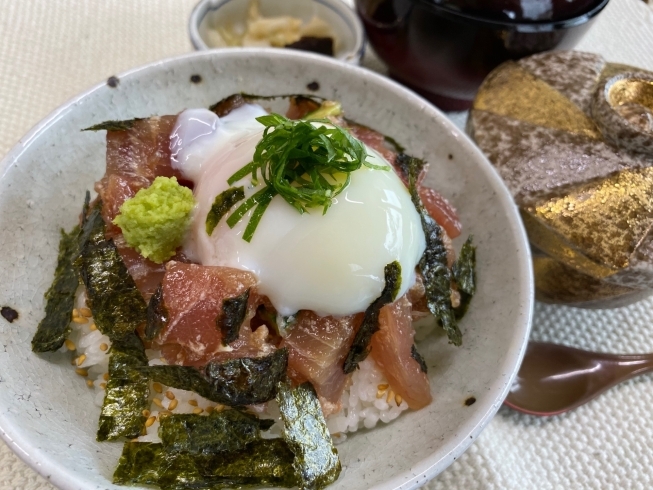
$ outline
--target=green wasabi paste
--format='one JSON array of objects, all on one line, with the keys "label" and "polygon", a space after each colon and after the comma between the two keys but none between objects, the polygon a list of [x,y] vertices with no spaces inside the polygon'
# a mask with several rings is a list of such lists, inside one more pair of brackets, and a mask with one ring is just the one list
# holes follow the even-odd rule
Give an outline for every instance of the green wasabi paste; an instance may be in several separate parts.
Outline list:
[{"label": "green wasabi paste", "polygon": [[136,250],[143,256],[157,263],[162,263],[173,256],[177,247],[181,245],[185,234],[190,224],[190,215],[195,203],[192,191],[185,187],[179,185],[175,177],[157,177],[148,189],[142,189],[132,198],[125,201],[120,209],[120,214],[114,219],[113,223],[120,227],[128,245]]}]

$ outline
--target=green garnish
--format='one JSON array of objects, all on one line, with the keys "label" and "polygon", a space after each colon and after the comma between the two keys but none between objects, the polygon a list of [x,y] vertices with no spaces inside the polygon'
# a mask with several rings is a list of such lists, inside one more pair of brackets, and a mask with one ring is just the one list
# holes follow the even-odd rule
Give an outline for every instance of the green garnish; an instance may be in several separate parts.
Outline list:
[{"label": "green garnish", "polygon": [[125,201],[120,208],[120,213],[113,221],[122,231],[127,244],[138,251],[142,256],[160,264],[173,256],[177,247],[181,245],[191,219],[190,215],[195,203],[192,191],[186,187],[179,185],[175,177],[157,177],[148,188],[139,190],[135,196]]},{"label": "green garnish", "polygon": [[109,379],[106,386],[105,395],[101,412],[97,437],[97,441],[115,440],[123,437],[128,438],[138,437],[144,429],[144,425],[146,418],[142,413],[149,407],[149,378],[137,368],[147,366],[148,361],[144,351],[144,347],[137,334],[133,333],[125,339],[113,342],[109,362]]},{"label": "green garnish", "polygon": [[83,282],[86,287],[87,302],[93,314],[94,321],[99,330],[113,341],[120,340],[133,333],[138,326],[146,321],[146,304],[134,281],[126,267],[113,241],[105,239],[105,225],[101,214],[102,202],[98,201],[84,217],[79,241],[80,255],[76,262]]},{"label": "green garnish", "polygon": [[214,410],[209,416],[193,414],[173,414],[161,420],[159,435],[166,452],[184,453],[207,456],[224,452],[239,451],[245,448],[248,444],[261,438],[260,430],[268,430],[275,422],[271,419],[260,419],[254,415],[235,410],[224,410],[219,412]]},{"label": "green garnish", "polygon": [[341,103],[337,101],[326,100],[322,102],[319,108],[314,111],[307,114],[304,119],[310,120],[313,119],[322,119],[326,118],[330,116],[338,116],[342,114],[342,107]]},{"label": "green garnish", "polygon": [[301,482],[299,486],[302,489],[318,490],[326,487],[337,479],[341,471],[341,466],[337,451],[333,445],[319,401],[313,386],[307,382],[293,389],[286,382],[279,383],[277,398],[281,417],[284,423],[283,438],[295,456],[293,465]]},{"label": "green garnish", "polygon": [[78,237],[80,229],[77,225],[68,235],[62,229],[59,247],[58,260],[52,285],[45,294],[46,304],[46,314],[39,324],[36,332],[32,340],[32,351],[37,352],[55,351],[62,346],[70,330],[70,323],[74,305],[75,293],[79,284],[78,272],[73,262],[78,253]]},{"label": "green garnish", "polygon": [[247,305],[249,298],[250,288],[243,293],[233,298],[224,299],[222,306],[222,311],[216,320],[216,326],[221,333],[222,339],[222,344],[226,346],[236,340],[239,336],[239,330],[245,319],[247,311]]},{"label": "green garnish", "polygon": [[476,248],[472,243],[472,237],[470,236],[463,245],[459,256],[452,268],[453,277],[458,287],[461,297],[460,305],[455,310],[458,320],[463,317],[467,310],[472,297],[475,293],[476,287],[475,267],[476,263]]},{"label": "green garnish", "polygon": [[[231,228],[251,209],[256,207],[243,235],[243,239],[249,242],[266,208],[274,196],[279,195],[302,214],[312,207],[322,207],[324,215],[327,211],[334,198],[350,184],[350,173],[364,165],[372,169],[388,170],[390,167],[374,165],[366,161],[367,153],[364,145],[342,128],[332,126],[328,120],[312,121],[292,121],[276,113],[256,118],[265,128],[262,139],[257,145],[252,161],[229,178],[227,182],[231,185],[251,174],[253,185],[258,185],[259,173],[266,185],[237,208],[226,221]],[[314,125],[315,121],[322,124]]]},{"label": "green garnish", "polygon": [[245,198],[244,189],[243,187],[233,187],[224,191],[216,197],[212,206],[207,215],[205,225],[207,234],[210,236],[221,219],[235,204]]},{"label": "green garnish", "polygon": [[394,301],[401,287],[401,266],[397,260],[385,266],[384,270],[385,276],[385,285],[380,296],[367,308],[362,323],[355,336],[349,351],[343,365],[343,371],[347,374],[352,372],[357,368],[359,363],[366,359],[369,354],[369,347],[372,335],[379,330],[379,314],[382,307]]}]

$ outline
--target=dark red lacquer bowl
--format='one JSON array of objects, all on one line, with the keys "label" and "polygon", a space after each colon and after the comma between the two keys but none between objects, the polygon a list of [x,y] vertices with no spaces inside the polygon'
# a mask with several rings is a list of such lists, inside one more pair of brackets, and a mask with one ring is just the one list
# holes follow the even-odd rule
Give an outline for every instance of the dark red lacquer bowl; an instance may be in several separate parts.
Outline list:
[{"label": "dark red lacquer bowl", "polygon": [[461,110],[469,107],[479,86],[488,73],[502,62],[553,49],[571,49],[586,31],[598,14],[610,0],[356,0],[357,10],[364,24],[370,43],[379,56],[388,66],[391,76],[424,96],[445,110]]}]

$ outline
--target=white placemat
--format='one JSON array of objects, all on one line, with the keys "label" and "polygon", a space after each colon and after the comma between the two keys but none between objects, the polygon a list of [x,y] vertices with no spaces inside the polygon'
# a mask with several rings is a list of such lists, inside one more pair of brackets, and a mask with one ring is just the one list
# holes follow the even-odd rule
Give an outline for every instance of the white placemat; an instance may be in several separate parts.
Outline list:
[{"label": "white placemat", "polygon": [[[111,75],[141,64],[190,51],[185,23],[196,0],[1,0],[0,12],[0,158],[4,155],[30,127],[67,99]],[[503,408],[474,445],[454,464],[425,488],[431,489],[459,488],[472,489],[567,489],[586,488],[645,489],[653,487],[653,377],[645,376],[613,389],[592,403],[567,415],[546,419],[520,415]],[[593,350],[628,353],[653,351],[653,299],[630,307],[607,311],[590,311],[542,305],[536,307],[533,338],[558,342]],[[653,70],[653,10],[641,0],[613,0],[577,49],[601,53],[608,59]],[[0,443],[0,489],[51,490],[52,486],[20,461],[4,444]],[[378,61],[369,56],[365,64],[372,69],[383,70]],[[451,117],[460,127],[464,125],[465,113],[456,113]]]}]

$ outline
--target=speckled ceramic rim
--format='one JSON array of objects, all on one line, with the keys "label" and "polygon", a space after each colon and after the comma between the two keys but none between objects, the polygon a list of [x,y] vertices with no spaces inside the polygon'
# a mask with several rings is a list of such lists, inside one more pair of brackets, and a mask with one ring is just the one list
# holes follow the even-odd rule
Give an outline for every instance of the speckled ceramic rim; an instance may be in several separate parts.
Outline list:
[{"label": "speckled ceramic rim", "polygon": [[[312,0],[334,11],[348,28],[355,40],[354,49],[343,54],[336,58],[349,63],[360,64],[365,50],[365,39],[364,30],[360,20],[354,11],[341,0]],[[202,21],[208,12],[213,10],[217,10],[232,0],[201,0],[194,8],[189,19],[188,29],[191,42],[196,50],[207,50],[212,49],[205,42],[199,32],[199,27]]]},{"label": "speckled ceramic rim", "polygon": [[[234,48],[197,52],[156,62],[119,74],[120,79],[145,76],[147,72],[165,65],[173,68],[190,60],[205,58],[213,60],[247,56],[286,59],[325,65],[329,69],[347,72],[350,80],[358,79],[365,80],[404,99],[407,105],[424,112],[441,122],[449,133],[477,162],[479,172],[483,174],[506,210],[509,225],[504,232],[511,233],[519,246],[514,259],[519,268],[519,283],[526,289],[525,302],[519,305],[519,317],[523,321],[517,325],[511,343],[507,347],[501,370],[505,375],[488,387],[487,395],[477,401],[474,414],[462,426],[456,437],[444,441],[438,451],[423,459],[408,471],[399,474],[383,484],[374,486],[372,490],[413,490],[434,477],[452,463],[466,450],[494,416],[506,397],[518,370],[525,351],[531,326],[534,298],[534,285],[528,241],[517,210],[507,189],[497,172],[473,142],[438,110],[423,99],[397,83],[373,72],[325,57],[308,53],[271,49]],[[89,490],[88,483],[66,467],[62,467],[30,443],[4,416],[0,414],[0,436],[20,458],[52,483],[63,490]],[[84,93],[69,100],[39,123],[14,146],[0,164],[0,172],[3,178],[8,169],[17,162],[36,137],[40,136],[61,118],[81,104],[91,94],[105,87],[106,83],[102,82]]]}]

